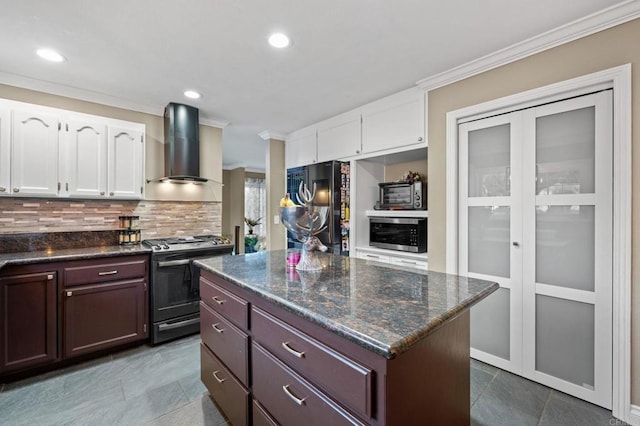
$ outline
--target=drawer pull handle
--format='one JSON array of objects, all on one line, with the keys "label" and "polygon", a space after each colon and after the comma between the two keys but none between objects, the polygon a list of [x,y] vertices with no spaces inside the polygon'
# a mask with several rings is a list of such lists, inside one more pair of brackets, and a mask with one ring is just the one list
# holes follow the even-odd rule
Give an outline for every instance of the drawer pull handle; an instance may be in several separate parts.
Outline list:
[{"label": "drawer pull handle", "polygon": [[218,376],[217,373],[219,373],[219,371],[214,371],[212,374],[214,378],[215,378],[218,383],[222,383],[227,380],[225,379],[223,379]]},{"label": "drawer pull handle", "polygon": [[215,331],[219,333],[223,333],[224,329],[218,327],[219,323],[214,323],[216,324],[212,324],[211,326]]},{"label": "drawer pull handle", "polygon": [[212,298],[214,302],[215,302],[220,305],[222,305],[225,301],[226,300],[222,300],[217,297],[219,296],[213,296]]},{"label": "drawer pull handle", "polygon": [[111,271],[99,272],[98,275],[100,276],[113,275],[118,273],[118,271],[117,270],[113,270]]},{"label": "drawer pull handle", "polygon": [[298,398],[294,395],[293,395],[289,389],[289,385],[283,385],[282,388],[286,395],[290,398],[297,404],[301,406],[305,404],[305,400],[303,397],[302,399]]},{"label": "drawer pull handle", "polygon": [[283,341],[282,346],[286,351],[299,358],[303,358],[305,353],[296,351],[290,347],[288,342],[284,342]]}]

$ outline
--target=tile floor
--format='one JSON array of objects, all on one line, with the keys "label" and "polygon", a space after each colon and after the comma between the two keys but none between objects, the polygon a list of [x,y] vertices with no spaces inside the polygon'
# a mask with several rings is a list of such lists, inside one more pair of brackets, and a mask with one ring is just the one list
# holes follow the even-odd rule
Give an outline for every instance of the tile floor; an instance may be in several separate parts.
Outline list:
[{"label": "tile floor", "polygon": [[[206,425],[226,425],[225,420],[210,400],[199,378],[199,336],[196,335],[156,347],[144,346],[10,384],[0,385],[0,425],[157,425],[177,426]],[[565,425],[606,426],[624,424],[611,419],[611,412],[482,363],[471,360],[471,425],[497,426],[502,425]]]}]

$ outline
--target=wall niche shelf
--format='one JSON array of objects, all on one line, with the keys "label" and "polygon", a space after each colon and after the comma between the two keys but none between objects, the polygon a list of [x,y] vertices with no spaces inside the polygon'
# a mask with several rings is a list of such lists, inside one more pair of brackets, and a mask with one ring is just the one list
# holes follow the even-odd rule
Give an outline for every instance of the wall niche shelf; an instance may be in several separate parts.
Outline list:
[{"label": "wall niche shelf", "polygon": [[428,210],[366,210],[365,212],[366,216],[371,217],[409,217],[424,218],[428,218]]}]

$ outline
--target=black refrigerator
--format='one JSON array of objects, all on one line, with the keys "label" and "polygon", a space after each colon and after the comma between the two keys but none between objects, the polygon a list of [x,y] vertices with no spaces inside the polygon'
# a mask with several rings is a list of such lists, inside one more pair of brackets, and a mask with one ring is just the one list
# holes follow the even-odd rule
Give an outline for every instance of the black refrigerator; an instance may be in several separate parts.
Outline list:
[{"label": "black refrigerator", "polygon": [[[287,169],[287,190],[295,204],[300,204],[296,196],[301,182],[307,185],[309,191],[313,191],[313,185],[316,184],[316,194],[312,204],[316,206],[328,206],[330,212],[326,229],[317,236],[329,249],[333,253],[344,255],[349,255],[349,228],[350,172],[350,162],[332,161]],[[291,232],[287,234],[288,248],[302,247]]]}]

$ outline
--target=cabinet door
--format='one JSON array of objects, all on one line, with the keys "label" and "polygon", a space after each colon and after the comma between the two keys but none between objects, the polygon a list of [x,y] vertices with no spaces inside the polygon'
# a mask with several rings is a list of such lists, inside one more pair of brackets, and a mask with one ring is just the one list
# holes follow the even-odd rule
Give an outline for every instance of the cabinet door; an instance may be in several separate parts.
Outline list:
[{"label": "cabinet door", "polygon": [[425,93],[419,92],[383,103],[362,113],[362,123],[363,140],[362,144],[363,152],[367,153],[414,144],[425,143]]},{"label": "cabinet door", "polygon": [[144,173],[144,146],[143,131],[113,126],[109,126],[108,133],[108,196],[118,198],[138,199],[142,198],[142,194]]},{"label": "cabinet door", "polygon": [[290,138],[288,138],[285,144],[285,157],[286,167],[289,168],[301,166],[305,166],[311,164],[316,163],[317,159],[317,136],[315,128],[311,129],[306,129],[302,130]]},{"label": "cabinet door", "polygon": [[145,308],[146,292],[146,283],[144,279],[131,280],[89,285],[67,289],[63,292],[64,304],[64,356],[69,357],[88,353],[126,343],[143,339],[147,337]]},{"label": "cabinet door", "polygon": [[42,272],[38,273],[14,275],[0,277],[0,371],[3,372],[51,362],[57,359],[56,293],[57,279],[55,272]]},{"label": "cabinet door", "polygon": [[58,151],[59,121],[57,115],[42,113],[33,113],[16,109],[13,113],[12,142],[11,146],[12,158],[11,178],[13,195],[46,195],[55,196],[59,193],[57,189],[58,181]]},{"label": "cabinet door", "polygon": [[68,130],[66,143],[65,166],[66,179],[63,180],[65,193],[72,197],[98,197],[106,195],[107,185],[107,126],[98,122],[70,119],[68,125]]},{"label": "cabinet door", "polygon": [[318,161],[320,162],[336,160],[357,155],[361,153],[361,121],[360,114],[352,115],[340,116],[322,123],[318,127],[317,139]]},{"label": "cabinet door", "polygon": [[10,118],[10,110],[7,108],[0,108],[0,196],[10,194],[10,166],[11,162],[10,153],[10,131],[11,127]]}]

